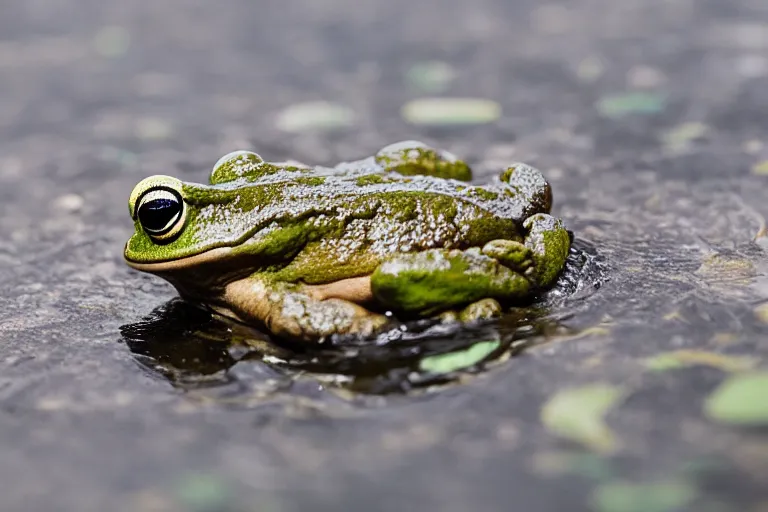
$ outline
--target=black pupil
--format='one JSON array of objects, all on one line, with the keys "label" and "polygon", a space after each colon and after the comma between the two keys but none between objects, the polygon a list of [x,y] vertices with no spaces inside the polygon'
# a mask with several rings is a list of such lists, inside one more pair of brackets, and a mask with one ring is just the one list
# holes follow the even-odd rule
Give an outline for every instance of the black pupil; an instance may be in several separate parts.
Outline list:
[{"label": "black pupil", "polygon": [[141,205],[138,214],[141,224],[147,231],[160,234],[164,231],[170,230],[173,226],[171,222],[179,213],[181,209],[181,205],[177,200],[168,198],[159,198],[148,201]]}]

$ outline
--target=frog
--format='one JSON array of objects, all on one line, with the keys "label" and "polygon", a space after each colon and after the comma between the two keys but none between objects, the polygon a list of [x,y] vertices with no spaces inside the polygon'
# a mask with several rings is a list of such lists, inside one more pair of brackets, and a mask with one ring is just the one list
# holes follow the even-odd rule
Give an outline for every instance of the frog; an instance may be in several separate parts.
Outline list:
[{"label": "frog", "polygon": [[173,285],[180,297],[237,322],[257,326],[277,338],[318,345],[335,336],[371,337],[387,329],[393,322],[427,318],[468,323],[499,318],[506,308],[525,303],[555,283],[566,263],[573,237],[561,219],[551,216],[552,188],[537,167],[512,161],[485,184],[475,184],[471,167],[450,152],[408,139],[388,145],[369,157],[331,166],[312,166],[297,161],[269,162],[251,150],[237,150],[224,155],[213,166],[207,184],[183,181],[170,175],[154,175],[141,180],[130,193],[128,209],[135,229],[124,248],[124,259],[131,268],[160,277]]}]

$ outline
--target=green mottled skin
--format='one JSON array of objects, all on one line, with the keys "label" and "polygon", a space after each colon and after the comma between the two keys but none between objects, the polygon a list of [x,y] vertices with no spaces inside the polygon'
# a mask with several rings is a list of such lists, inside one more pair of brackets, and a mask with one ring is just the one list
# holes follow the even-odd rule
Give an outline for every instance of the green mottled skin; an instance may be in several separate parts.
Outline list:
[{"label": "green mottled skin", "polygon": [[464,251],[460,250],[430,250],[419,253],[393,256],[377,268],[372,276],[379,300],[393,308],[425,314],[432,314],[443,309],[447,295],[457,304],[468,304],[489,297],[523,297],[529,293],[532,284],[524,276],[503,265],[497,260],[481,254],[480,248],[476,247]]},{"label": "green mottled skin", "polygon": [[377,164],[381,166],[395,171],[402,175],[424,175],[468,181],[472,178],[471,170],[468,165],[448,152],[435,149],[415,141],[403,141],[384,148],[374,157]]},{"label": "green mottled skin", "polygon": [[[301,295],[301,286],[332,283],[349,278],[369,276],[375,304],[367,306],[414,314],[427,315],[487,299],[517,300],[526,298],[537,289],[550,285],[562,269],[571,241],[561,223],[547,214],[551,206],[551,189],[539,172],[521,164],[509,167],[498,180],[480,187],[465,182],[472,177],[468,166],[451,155],[411,141],[386,147],[374,157],[329,168],[267,163],[251,152],[220,161],[212,172],[209,185],[182,183],[179,191],[186,205],[185,223],[175,238],[158,243],[143,230],[140,220],[135,217],[135,232],[125,247],[127,261],[140,264],[175,262],[221,247],[232,249],[225,257],[185,268],[151,270],[172,282],[186,297],[235,311],[240,318],[252,316],[222,298],[228,285],[246,278],[273,292],[270,300],[292,300],[292,309],[304,312],[291,318],[300,337],[313,340],[335,332],[361,331],[349,323],[350,306],[314,304]],[[464,309],[460,318],[465,321],[469,311],[477,311],[476,318],[487,317],[498,308],[485,306]],[[317,328],[307,313],[311,308],[319,318],[328,313],[330,321]],[[269,319],[280,335],[280,315],[273,312]],[[227,297],[244,298],[230,286]],[[364,309],[373,319],[378,314]]]}]

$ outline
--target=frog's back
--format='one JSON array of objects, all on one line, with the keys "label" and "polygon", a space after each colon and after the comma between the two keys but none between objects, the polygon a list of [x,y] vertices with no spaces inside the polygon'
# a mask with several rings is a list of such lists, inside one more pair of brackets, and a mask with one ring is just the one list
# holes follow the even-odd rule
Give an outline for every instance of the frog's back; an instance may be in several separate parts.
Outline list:
[{"label": "frog's back", "polygon": [[285,279],[319,283],[368,274],[389,254],[415,252],[436,248],[459,249],[482,245],[495,239],[521,240],[521,222],[534,213],[548,211],[548,202],[531,201],[520,188],[500,180],[487,186],[475,186],[459,181],[428,177],[347,173],[343,175],[329,175],[309,183],[286,182],[282,190],[287,205],[305,213],[312,227],[306,246],[281,273]]},{"label": "frog's back", "polygon": [[274,203],[285,201],[284,209],[301,210],[306,208],[321,209],[331,205],[341,209],[359,199],[378,199],[391,202],[416,202],[428,196],[443,196],[453,202],[472,205],[492,215],[522,223],[528,217],[536,213],[549,213],[551,198],[549,186],[539,171],[529,166],[519,165],[512,167],[488,185],[473,185],[463,181],[422,175],[404,176],[395,172],[383,172],[381,168],[374,165],[362,166],[358,164],[353,167],[315,168],[312,173],[297,175],[291,172],[280,172],[265,177],[245,188],[237,187],[238,193],[248,193],[249,188],[256,197],[252,200],[263,206],[270,197],[270,208],[280,206]]}]

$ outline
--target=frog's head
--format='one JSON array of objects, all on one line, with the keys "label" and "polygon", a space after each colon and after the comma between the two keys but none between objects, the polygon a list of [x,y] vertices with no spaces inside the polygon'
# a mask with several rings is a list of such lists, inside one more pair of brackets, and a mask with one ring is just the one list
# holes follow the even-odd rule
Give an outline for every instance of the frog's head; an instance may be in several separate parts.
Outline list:
[{"label": "frog's head", "polygon": [[254,186],[253,178],[263,161],[257,154],[239,150],[222,157],[213,168],[208,185],[184,182],[171,176],[159,175],[148,177],[135,186],[129,198],[129,211],[136,230],[126,244],[124,254],[126,262],[136,269],[159,274],[167,274],[229,259],[237,253],[253,235],[253,216],[271,197],[265,197],[265,187]]}]

